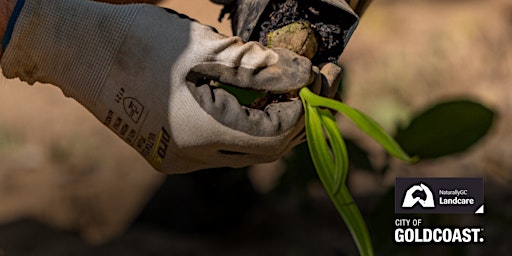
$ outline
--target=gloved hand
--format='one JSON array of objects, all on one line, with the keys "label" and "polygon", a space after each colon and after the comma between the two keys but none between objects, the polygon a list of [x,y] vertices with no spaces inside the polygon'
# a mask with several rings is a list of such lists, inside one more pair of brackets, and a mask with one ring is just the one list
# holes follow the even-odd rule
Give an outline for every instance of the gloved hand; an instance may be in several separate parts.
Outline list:
[{"label": "gloved hand", "polygon": [[64,94],[77,100],[114,132],[136,150],[159,171],[170,173],[176,173],[223,166],[237,167],[276,160],[302,139],[303,126],[301,100],[269,104],[263,111],[242,107],[233,96],[223,90],[207,85],[210,79],[237,86],[276,93],[293,91],[311,83],[316,78],[316,85],[323,80],[318,71],[313,72],[310,61],[286,50],[269,50],[254,42],[244,44],[238,37],[227,37],[214,32],[211,28],[160,8],[148,5],[130,5],[118,6],[81,0],[26,0],[1,63],[5,76],[9,78],[18,77],[31,84],[36,82],[51,83],[61,88]]}]

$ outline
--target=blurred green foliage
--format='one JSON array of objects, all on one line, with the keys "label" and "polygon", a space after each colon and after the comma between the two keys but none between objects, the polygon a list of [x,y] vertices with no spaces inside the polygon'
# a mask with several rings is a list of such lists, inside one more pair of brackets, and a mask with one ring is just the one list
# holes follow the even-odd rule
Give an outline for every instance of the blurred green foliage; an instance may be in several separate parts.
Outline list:
[{"label": "blurred green foliage", "polygon": [[468,100],[455,100],[437,104],[415,116],[407,127],[398,130],[396,139],[408,153],[419,156],[422,159],[431,159],[465,151],[486,135],[492,125],[494,118],[494,111],[476,102]]}]

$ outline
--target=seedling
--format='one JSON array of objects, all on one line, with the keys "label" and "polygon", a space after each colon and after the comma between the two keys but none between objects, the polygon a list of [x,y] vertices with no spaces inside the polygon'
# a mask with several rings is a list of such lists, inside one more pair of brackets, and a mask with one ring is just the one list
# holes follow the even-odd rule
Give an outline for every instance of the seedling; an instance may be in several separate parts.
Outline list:
[{"label": "seedling", "polygon": [[[418,158],[408,156],[394,139],[386,133],[378,123],[365,114],[339,101],[314,94],[305,86],[299,92],[299,97],[303,104],[305,112],[305,122],[307,142],[312,160],[320,180],[339,213],[350,231],[361,256],[374,256],[371,240],[365,222],[346,185],[349,163],[346,146],[331,109],[345,115],[360,129],[381,145],[391,155],[403,161],[410,163],[416,162]],[[240,93],[242,89],[234,90],[229,86],[221,85],[222,88],[226,89],[237,97],[241,103],[249,104],[260,95],[249,92]]]},{"label": "seedling", "polygon": [[[311,92],[308,88],[304,87],[299,92],[299,96],[302,101],[305,111],[305,122],[307,141],[312,160],[319,177],[330,198],[349,229],[361,256],[374,256],[371,240],[365,223],[357,206],[354,202],[350,192],[346,185],[349,161],[346,146],[333,114],[330,110],[334,110],[345,115],[355,123],[360,129],[378,142],[389,154],[407,162],[413,162],[417,160],[408,156],[401,148],[397,142],[386,133],[378,123],[363,113],[341,102],[332,99],[319,96]],[[304,22],[295,22],[268,33],[267,39],[267,47],[285,47],[311,59],[315,54],[317,46],[312,28]],[[328,135],[326,139],[324,133]]]},{"label": "seedling", "polygon": [[[356,124],[360,129],[378,142],[389,154],[407,162],[415,162],[416,158],[409,157],[401,148],[398,143],[387,134],[377,122],[361,112],[352,108],[341,102],[314,94],[305,86],[298,93],[305,110],[305,122],[307,142],[313,162],[319,177],[329,196],[349,229],[361,255],[366,256],[374,256],[371,240],[365,223],[346,185],[346,180],[349,162],[346,146],[331,109],[344,114]],[[344,48],[343,41],[344,33],[339,21],[328,15],[320,15],[320,11],[328,11],[307,1],[283,0],[277,2],[263,17],[259,34],[260,42],[270,48],[280,47],[291,50],[312,60],[313,65],[328,62],[335,62]],[[241,104],[252,107],[265,105],[273,100],[287,99],[289,95],[266,95],[248,94],[238,97]]]},{"label": "seedling", "polygon": [[[306,123],[305,121],[307,141],[311,156],[319,178],[331,199],[350,231],[361,256],[370,256],[374,255],[372,245],[366,225],[345,183],[348,170],[348,156],[345,144],[334,117],[329,108],[345,115],[355,123],[360,129],[378,142],[389,154],[402,160],[411,163],[418,159],[409,157],[401,148],[396,141],[387,134],[378,123],[363,113],[341,102],[332,99],[319,96],[313,93],[306,87],[300,90],[299,95],[304,105]],[[327,136],[328,142],[325,140],[324,131]]]}]

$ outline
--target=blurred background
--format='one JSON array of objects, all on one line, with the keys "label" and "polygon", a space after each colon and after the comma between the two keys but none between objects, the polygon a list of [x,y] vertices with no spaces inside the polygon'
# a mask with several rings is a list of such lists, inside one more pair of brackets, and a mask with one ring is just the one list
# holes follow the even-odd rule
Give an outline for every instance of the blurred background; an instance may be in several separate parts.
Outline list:
[{"label": "blurred background", "polygon": [[[485,255],[509,255],[511,250],[512,206],[508,203],[512,198],[512,94],[509,87],[512,77],[512,4],[509,0],[375,0],[369,8],[340,60],[345,70],[343,97],[345,103],[363,111],[377,120],[411,152],[423,157],[418,164],[408,165],[389,158],[382,149],[342,117],[338,116],[341,130],[348,142],[351,165],[348,183],[373,235],[377,255]],[[1,77],[0,89],[0,256],[25,255],[356,255],[356,249],[347,230],[318,181],[303,145],[278,162],[237,170],[225,169],[207,170],[185,175],[165,176],[156,172],[134,151],[128,147],[75,101],[64,97],[60,90],[50,85],[31,86]],[[392,195],[394,179],[398,177],[483,177],[485,182],[486,216],[439,215],[423,216],[424,222],[433,225],[484,226],[485,245],[398,247],[392,243],[393,207]],[[231,34],[228,20],[217,21],[221,8],[205,0],[167,0],[158,4],[177,10],[214,27],[224,34]],[[412,129],[411,121],[434,120],[418,129]]]}]

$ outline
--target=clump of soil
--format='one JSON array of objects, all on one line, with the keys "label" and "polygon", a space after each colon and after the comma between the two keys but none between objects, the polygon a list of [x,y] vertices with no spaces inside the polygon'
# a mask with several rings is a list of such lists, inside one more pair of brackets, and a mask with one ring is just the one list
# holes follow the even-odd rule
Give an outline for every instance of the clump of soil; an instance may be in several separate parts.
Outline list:
[{"label": "clump of soil", "polygon": [[310,59],[313,58],[316,53],[318,44],[315,36],[313,31],[308,23],[298,22],[294,22],[276,30],[270,32],[267,36],[267,47],[272,48],[278,47],[287,49],[292,51],[298,54],[306,57]]},{"label": "clump of soil", "polygon": [[328,62],[336,62],[342,52],[344,47],[343,43],[344,39],[347,35],[339,23],[335,24],[334,18],[329,18],[329,13],[333,12],[332,6],[326,6],[326,4],[318,0],[314,1],[284,0],[275,0],[270,2],[260,19],[259,29],[260,29],[258,41],[265,45],[268,44],[267,36],[270,32],[294,22],[303,22],[308,23],[315,32],[315,36],[318,43],[318,48],[316,53],[312,60],[313,64],[318,64]]}]

